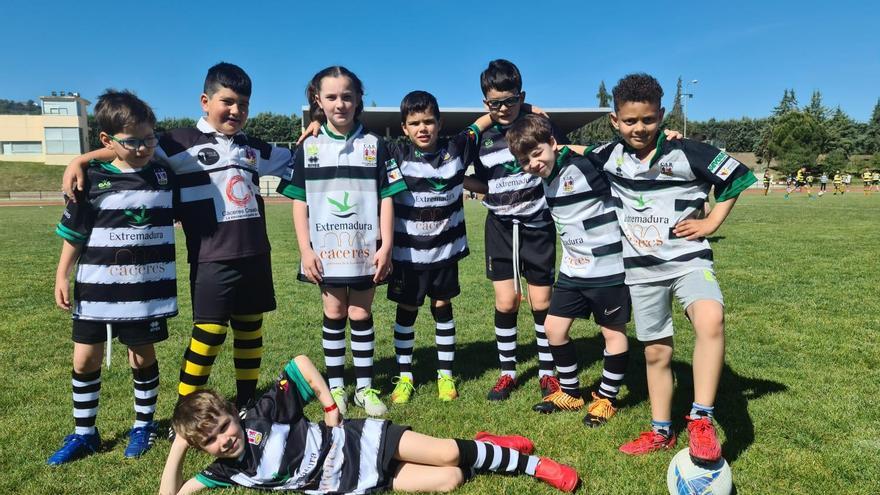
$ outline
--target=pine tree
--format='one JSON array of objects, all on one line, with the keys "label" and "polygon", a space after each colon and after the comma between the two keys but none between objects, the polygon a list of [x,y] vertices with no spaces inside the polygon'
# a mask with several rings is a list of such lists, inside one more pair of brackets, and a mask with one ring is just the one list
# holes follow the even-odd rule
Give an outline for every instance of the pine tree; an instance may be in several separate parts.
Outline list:
[{"label": "pine tree", "polygon": [[601,80],[597,95],[598,104],[600,108],[605,108],[610,106],[611,100],[611,95],[607,92],[606,87],[603,80]]},{"label": "pine tree", "polygon": [[664,126],[669,129],[683,130],[684,118],[681,101],[682,97],[682,79],[680,76],[677,82],[676,93],[674,99],[672,110],[666,115]]},{"label": "pine tree", "polygon": [[829,109],[822,104],[822,96],[820,90],[814,90],[812,94],[810,104],[804,108],[804,112],[810,115],[820,122],[825,121],[828,117]]}]

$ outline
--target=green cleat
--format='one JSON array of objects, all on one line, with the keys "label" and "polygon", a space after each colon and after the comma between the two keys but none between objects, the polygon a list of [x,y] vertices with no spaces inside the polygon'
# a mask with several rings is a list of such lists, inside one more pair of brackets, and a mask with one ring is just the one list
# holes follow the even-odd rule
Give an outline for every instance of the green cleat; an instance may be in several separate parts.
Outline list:
[{"label": "green cleat", "polygon": [[438,397],[441,401],[448,402],[453,400],[458,397],[454,379],[449,375],[442,373],[438,373],[437,383],[438,387]]},{"label": "green cleat", "polygon": [[408,403],[414,390],[414,386],[411,379],[408,377],[399,376],[392,379],[392,383],[396,384],[391,396],[391,402],[394,404],[404,404]]}]

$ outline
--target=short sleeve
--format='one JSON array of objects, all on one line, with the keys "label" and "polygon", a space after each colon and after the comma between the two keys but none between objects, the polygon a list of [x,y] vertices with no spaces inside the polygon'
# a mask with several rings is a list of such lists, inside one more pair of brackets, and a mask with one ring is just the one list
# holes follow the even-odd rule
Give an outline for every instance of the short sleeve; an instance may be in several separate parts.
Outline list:
[{"label": "short sleeve", "polygon": [[453,143],[460,156],[462,163],[465,168],[472,163],[478,158],[479,143],[481,134],[479,128],[474,124],[472,124],[464,130],[452,138]]},{"label": "short sleeve", "polygon": [[749,168],[726,153],[706,144],[687,141],[682,141],[689,163],[694,174],[714,186],[716,201],[722,202],[735,197],[758,180]]},{"label": "short sleeve", "polygon": [[281,147],[269,145],[269,154],[268,159],[259,161],[259,172],[260,176],[270,176],[284,178],[286,173],[290,168],[292,163],[292,155],[291,150]]},{"label": "short sleeve", "polygon": [[305,157],[305,151],[308,146],[315,146],[309,142],[313,138],[307,138],[295,151],[288,163],[286,170],[282,173],[277,192],[291,199],[303,201],[306,201],[305,181],[304,177]]},{"label": "short sleeve", "polygon": [[254,415],[261,418],[268,418],[277,423],[292,423],[303,418],[303,409],[306,403],[314,397],[314,393],[299,371],[294,361],[292,359],[285,367],[273,386],[261,396],[254,407]]},{"label": "short sleeve", "polygon": [[93,210],[87,198],[88,183],[82,192],[75,192],[76,196],[77,202],[68,199],[60,221],[56,227],[55,233],[64,239],[74,244],[82,244],[86,242],[91,233],[93,226]]},{"label": "short sleeve", "polygon": [[406,190],[407,187],[397,161],[389,152],[386,140],[380,140],[377,152],[379,156],[377,162],[377,181],[380,193],[380,198],[385,198],[392,197],[402,191]]},{"label": "short sleeve", "polygon": [[193,477],[207,488],[225,488],[233,486],[237,484],[233,482],[232,477],[240,471],[231,467],[228,459],[218,459]]}]

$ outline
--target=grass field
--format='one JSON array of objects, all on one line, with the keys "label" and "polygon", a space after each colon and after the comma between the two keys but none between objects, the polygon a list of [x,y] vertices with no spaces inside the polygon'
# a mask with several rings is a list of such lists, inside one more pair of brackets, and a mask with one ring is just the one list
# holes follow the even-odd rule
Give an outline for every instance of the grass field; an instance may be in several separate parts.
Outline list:
[{"label": "grass field", "polygon": [[[745,195],[713,241],[717,270],[727,303],[727,358],[716,408],[725,457],[730,461],[740,494],[876,493],[880,487],[880,338],[880,274],[878,270],[880,194],[867,198],[856,192],[843,198],[828,195],[820,200]],[[113,368],[104,370],[98,426],[104,439],[103,451],[89,458],[60,468],[47,468],[45,460],[72,430],[70,388],[70,320],[53,306],[52,289],[60,241],[53,233],[61,207],[0,207],[0,278],[3,288],[0,298],[0,370],[6,378],[0,392],[0,493],[155,493],[169,443],[160,440],[146,458],[131,462],[121,458],[133,416],[130,374],[122,346],[115,344]],[[438,436],[470,437],[480,429],[529,435],[540,453],[576,466],[584,481],[579,493],[624,494],[665,493],[665,472],[673,451],[631,459],[615,449],[647,426],[649,414],[641,345],[631,338],[633,357],[622,395],[622,411],[599,431],[581,427],[581,414],[538,415],[529,409],[539,398],[533,333],[527,308],[520,311],[520,388],[504,403],[488,403],[484,396],[498,374],[492,326],[492,290],[483,275],[483,208],[473,201],[466,204],[472,255],[461,263],[463,295],[454,300],[458,334],[457,371],[461,399],[446,405],[435,400],[433,332],[429,311],[422,311],[418,320],[415,359],[417,391],[410,405],[391,408],[390,419]],[[303,352],[322,366],[320,339],[321,310],[316,287],[293,281],[298,261],[287,203],[268,206],[278,310],[266,316],[262,386],[269,384],[287,358]],[[158,346],[162,377],[158,416],[166,424],[173,404],[180,357],[190,335],[187,269],[181,236],[178,244],[181,315],[171,321],[171,338]],[[375,308],[377,330],[376,383],[387,395],[395,369],[392,342],[393,308],[380,288]],[[677,346],[674,365],[677,383],[674,410],[680,428],[692,397],[690,366],[693,336],[680,310],[676,310]],[[580,320],[574,330],[585,385],[594,385],[601,375],[602,345],[594,325]],[[526,477],[480,476],[459,491],[464,494],[517,493],[553,493],[551,488]],[[230,397],[235,392],[229,347],[219,357],[210,382]],[[190,455],[184,474],[192,475],[209,461],[202,455]],[[313,403],[306,412],[318,419],[320,410]],[[353,381],[350,360],[347,379]]]},{"label": "grass field", "polygon": [[0,162],[0,173],[5,178],[0,187],[0,197],[4,197],[6,192],[57,191],[60,190],[59,185],[65,167],[59,166],[47,165],[43,163],[15,162]]}]

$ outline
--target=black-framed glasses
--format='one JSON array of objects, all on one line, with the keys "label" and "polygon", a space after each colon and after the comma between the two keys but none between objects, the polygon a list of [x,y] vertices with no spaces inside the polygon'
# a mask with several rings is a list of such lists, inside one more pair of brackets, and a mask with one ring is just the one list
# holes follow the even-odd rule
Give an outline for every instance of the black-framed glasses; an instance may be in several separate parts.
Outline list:
[{"label": "black-framed glasses", "polygon": [[159,140],[158,138],[154,136],[142,139],[131,138],[123,139],[119,139],[113,136],[109,136],[111,140],[121,144],[126,150],[135,151],[141,148],[141,146],[148,148],[153,148],[157,147]]},{"label": "black-framed glasses", "polygon": [[521,100],[522,94],[518,94],[518,95],[502,99],[483,100],[490,110],[499,110],[503,106],[510,108],[512,106],[516,104]]}]

